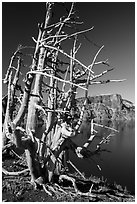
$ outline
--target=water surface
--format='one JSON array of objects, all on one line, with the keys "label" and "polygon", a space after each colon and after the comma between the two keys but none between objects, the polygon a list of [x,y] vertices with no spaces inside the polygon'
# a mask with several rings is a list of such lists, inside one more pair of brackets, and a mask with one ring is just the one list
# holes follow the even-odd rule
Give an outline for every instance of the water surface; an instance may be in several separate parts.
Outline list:
[{"label": "water surface", "polygon": [[[116,128],[116,129],[120,131],[114,135],[111,139],[110,143],[108,144],[103,144],[102,146],[103,150],[104,148],[110,151],[111,152],[103,152],[102,151],[101,156],[95,156],[90,159],[84,160],[77,158],[78,157],[71,152],[70,153],[70,159],[76,166],[80,171],[85,173],[86,177],[87,176],[93,175],[101,178],[103,176],[109,183],[113,183],[115,182],[120,185],[124,188],[126,186],[128,190],[134,193],[135,191],[135,125],[134,121],[122,122],[124,121],[118,121],[114,123],[110,122],[104,121],[104,125],[105,125]],[[96,137],[95,137],[93,142],[89,147],[90,150],[94,150],[96,145],[101,139],[103,136],[107,136],[110,132],[110,130],[103,128],[97,127],[95,128],[98,132]],[[81,134],[80,136],[75,138],[74,141],[79,145],[83,145],[87,138],[83,138]],[[101,168],[101,172],[97,167],[97,163]]]}]

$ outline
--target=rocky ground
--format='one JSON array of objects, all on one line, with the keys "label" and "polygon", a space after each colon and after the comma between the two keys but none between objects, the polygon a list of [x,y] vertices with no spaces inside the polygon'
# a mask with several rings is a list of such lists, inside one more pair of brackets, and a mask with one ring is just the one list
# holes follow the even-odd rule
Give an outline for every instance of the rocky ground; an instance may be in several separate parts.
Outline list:
[{"label": "rocky ground", "polygon": [[[28,172],[25,173],[19,176],[10,176],[3,173],[2,178],[2,198],[3,202],[46,202],[44,201],[51,202],[59,202],[63,201],[70,202],[122,202],[134,202],[135,200],[135,196],[130,194],[126,189],[122,189],[122,187],[118,185],[114,184],[115,185],[110,185],[104,181],[97,178],[92,177],[85,181],[81,181],[83,180],[77,177],[79,176],[73,174],[69,175],[76,179],[76,185],[79,191],[77,193],[72,185],[72,183],[64,180],[61,184],[56,179],[56,184],[49,184],[49,186],[56,190],[58,183],[61,187],[60,191],[57,193],[52,190],[52,192],[49,190],[51,192],[51,196],[46,193],[40,186],[36,190],[34,187],[30,182],[30,176]],[[20,171],[24,169],[25,168],[25,164],[23,160],[21,159],[16,158],[15,155],[10,155],[10,157],[7,157],[3,159],[3,168],[4,168],[9,171]],[[92,184],[92,190],[90,196],[85,193],[88,192],[91,187]]]}]

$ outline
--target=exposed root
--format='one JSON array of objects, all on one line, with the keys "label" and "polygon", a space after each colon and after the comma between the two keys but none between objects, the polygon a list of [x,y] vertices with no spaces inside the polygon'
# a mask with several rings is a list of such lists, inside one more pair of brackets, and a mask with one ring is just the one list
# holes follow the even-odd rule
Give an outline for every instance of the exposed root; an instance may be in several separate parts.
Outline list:
[{"label": "exposed root", "polygon": [[6,175],[13,176],[17,176],[25,173],[29,171],[29,169],[21,170],[23,171],[14,172],[10,172],[3,168],[2,169],[2,173],[4,173]]},{"label": "exposed root", "polygon": [[43,189],[49,196],[53,196],[52,195],[46,188],[46,185],[43,184],[42,187],[43,185]]},{"label": "exposed root", "polygon": [[72,182],[74,188],[76,193],[78,193],[78,190],[75,183],[75,179],[66,175],[60,175],[59,180],[59,181],[63,181],[61,180],[65,179]]},{"label": "exposed root", "polygon": [[54,188],[55,187],[50,186],[52,185],[47,185],[48,189],[54,193],[56,196],[57,192]]},{"label": "exposed root", "polygon": [[79,195],[89,197],[95,197],[97,196],[90,193],[92,192],[83,193],[79,191],[78,190],[77,195]]},{"label": "exposed root", "polygon": [[17,154],[14,150],[11,150],[11,151],[17,158],[22,160],[23,158]]},{"label": "exposed root", "polygon": [[62,181],[60,180],[65,179],[71,181],[75,191],[76,195],[86,196],[91,197],[97,197],[93,195],[92,196],[91,192],[94,184],[92,184],[88,192],[86,193],[84,193],[79,190],[78,189],[76,185],[76,179],[73,178],[66,175],[62,175],[59,177],[59,181]]},{"label": "exposed root", "polygon": [[58,190],[67,195],[68,193],[62,189],[59,185],[55,183],[55,187],[59,188],[58,189]]},{"label": "exposed root", "polygon": [[114,200],[121,201],[121,198],[116,197],[118,196],[112,195],[110,193],[106,193],[106,195]]}]

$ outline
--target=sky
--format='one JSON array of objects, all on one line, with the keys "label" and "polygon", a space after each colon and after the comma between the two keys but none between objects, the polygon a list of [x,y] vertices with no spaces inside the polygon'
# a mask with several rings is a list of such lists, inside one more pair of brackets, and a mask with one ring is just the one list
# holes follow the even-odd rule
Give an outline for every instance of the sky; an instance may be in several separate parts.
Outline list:
[{"label": "sky", "polygon": [[[108,59],[110,64],[116,68],[102,79],[126,79],[126,81],[119,83],[111,83],[104,85],[95,85],[89,88],[89,95],[112,94],[121,94],[122,98],[135,102],[135,4],[132,2],[77,2],[75,5],[76,11],[80,21],[84,22],[79,29],[85,29],[94,26],[94,29],[86,34],[87,38],[91,41],[87,41],[82,35],[80,38],[82,45],[77,56],[78,59],[86,65],[91,64],[93,58],[98,49],[98,46],[104,45],[104,48],[98,57],[98,61]],[[37,37],[37,24],[43,22],[45,11],[45,4],[40,2],[38,3],[30,2],[32,3],[24,2],[3,2],[2,5],[2,78],[4,78],[12,54],[16,49],[19,44],[31,46],[35,46],[31,36]],[[60,14],[65,15],[65,11],[64,4],[56,3],[55,4],[52,17],[55,22],[60,15]],[[95,66],[94,71],[98,74],[108,67],[100,66]],[[4,96],[6,89],[5,85],[2,85],[2,93]],[[79,89],[78,97],[82,97],[84,93]],[[71,3],[65,3],[65,7],[69,8]],[[67,43],[65,52],[69,46]]]}]

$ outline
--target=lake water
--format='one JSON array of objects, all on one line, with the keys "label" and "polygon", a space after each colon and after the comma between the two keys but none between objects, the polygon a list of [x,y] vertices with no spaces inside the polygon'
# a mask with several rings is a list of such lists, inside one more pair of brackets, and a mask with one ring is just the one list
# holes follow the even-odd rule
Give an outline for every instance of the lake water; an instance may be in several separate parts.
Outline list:
[{"label": "lake water", "polygon": [[[104,144],[100,147],[107,149],[111,152],[102,152],[100,156],[95,156],[93,157],[94,161],[90,159],[85,159],[87,160],[80,159],[75,155],[71,152],[70,153],[70,159],[76,166],[80,171],[85,173],[85,175],[89,177],[91,175],[96,176],[101,178],[103,176],[104,179],[107,179],[108,183],[112,183],[116,182],[116,184],[120,184],[123,188],[124,187],[126,186],[129,191],[134,193],[135,191],[135,122],[133,121],[124,122],[120,121],[118,121],[114,123],[103,122],[105,123],[103,124],[115,128],[120,131],[114,135],[111,139],[109,144]],[[88,149],[92,151],[99,142],[103,136],[107,136],[110,132],[110,130],[103,128],[97,127],[95,128],[98,132],[97,135],[94,139],[94,141],[90,145]],[[87,138],[83,138],[80,134],[80,136],[75,138],[73,141],[74,141],[79,145],[83,145]],[[101,167],[101,171],[98,169],[96,164],[97,164]]]}]

